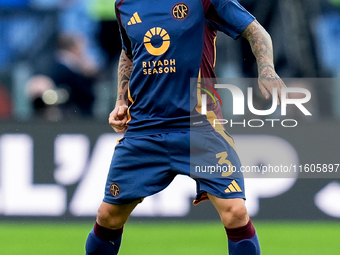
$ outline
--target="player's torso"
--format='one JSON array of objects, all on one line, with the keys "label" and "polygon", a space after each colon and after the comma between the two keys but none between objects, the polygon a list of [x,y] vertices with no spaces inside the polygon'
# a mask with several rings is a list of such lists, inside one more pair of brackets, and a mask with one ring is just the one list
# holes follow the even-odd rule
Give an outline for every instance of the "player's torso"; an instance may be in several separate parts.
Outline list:
[{"label": "player's torso", "polygon": [[166,121],[170,118],[179,118],[183,116],[188,116],[192,108],[189,101],[197,91],[190,86],[190,78],[197,78],[202,55],[204,23],[205,24],[203,5],[200,0],[150,0],[144,1],[130,0],[116,1],[116,5],[118,10],[118,17],[131,43],[134,67],[130,82],[130,92],[134,103],[131,109],[132,119],[130,124],[137,122],[159,119],[159,122]]},{"label": "player's torso", "polygon": [[[163,60],[171,58],[185,58],[191,55],[193,51],[201,50],[202,45],[197,40],[202,40],[202,35],[204,22],[204,11],[200,0],[149,0],[145,1],[131,0],[117,0],[117,6],[119,13],[121,24],[124,28],[132,44],[132,48],[135,62],[152,61],[156,59]],[[154,74],[157,72],[143,71],[144,65],[141,64],[143,74]],[[190,53],[185,50],[191,49]]]}]

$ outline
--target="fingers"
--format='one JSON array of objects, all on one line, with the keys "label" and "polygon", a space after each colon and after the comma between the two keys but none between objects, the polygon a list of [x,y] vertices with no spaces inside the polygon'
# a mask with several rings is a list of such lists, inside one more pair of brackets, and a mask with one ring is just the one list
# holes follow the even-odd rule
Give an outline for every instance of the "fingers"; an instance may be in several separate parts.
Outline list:
[{"label": "fingers", "polygon": [[280,104],[282,100],[282,88],[286,87],[286,86],[283,81],[279,78],[278,79],[272,80],[267,80],[259,79],[259,87],[263,95],[266,99],[269,99],[271,94],[273,97],[273,89],[275,88],[277,89],[277,93],[275,96],[277,95],[277,105],[281,105]]},{"label": "fingers", "polygon": [[[280,102],[282,102],[282,88],[286,88],[286,86],[284,82],[280,79],[280,84],[281,84],[280,88],[280,92],[279,96],[280,98]],[[286,95],[286,98],[288,98],[288,95]]]},{"label": "fingers", "polygon": [[259,87],[262,94],[266,99],[269,99],[270,96],[268,91],[261,81],[259,79]]},{"label": "fingers", "polygon": [[126,122],[127,122],[127,118],[126,116],[121,120],[117,120],[109,121],[109,123],[114,130],[118,133],[121,133],[126,131],[127,127]]},{"label": "fingers", "polygon": [[113,123],[118,122],[124,119],[127,115],[127,111],[128,107],[124,105],[125,106],[118,106],[110,113],[109,118],[109,123]]},{"label": "fingers", "polygon": [[128,107],[125,105],[123,106],[118,106],[110,113],[108,121],[111,126],[117,133],[121,133],[126,131],[127,127],[126,123],[128,119],[127,115],[127,111]]},{"label": "fingers", "polygon": [[[277,89],[277,105],[280,105],[281,101],[281,86],[282,86],[280,82],[280,78],[279,80],[274,82],[272,90],[275,88]],[[273,96],[273,91],[272,94]]]},{"label": "fingers", "polygon": [[125,106],[120,106],[118,107],[117,116],[118,119],[122,118],[126,116],[128,107],[124,105]]},{"label": "fingers", "polygon": [[115,127],[111,125],[111,126],[114,130],[116,133],[123,133],[127,130],[127,126],[125,125],[121,127],[119,127],[115,126]]}]

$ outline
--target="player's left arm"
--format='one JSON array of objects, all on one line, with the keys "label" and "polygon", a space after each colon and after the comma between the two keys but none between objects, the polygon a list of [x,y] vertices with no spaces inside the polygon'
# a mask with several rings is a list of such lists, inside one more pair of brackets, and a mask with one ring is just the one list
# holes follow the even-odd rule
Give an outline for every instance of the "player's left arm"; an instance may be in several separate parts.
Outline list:
[{"label": "player's left arm", "polygon": [[268,100],[272,92],[272,88],[276,87],[278,91],[278,104],[281,100],[281,89],[286,87],[284,83],[275,71],[273,57],[273,50],[272,41],[270,36],[266,30],[260,25],[258,21],[255,20],[249,24],[243,32],[241,36],[249,41],[252,51],[256,59],[258,68],[258,76],[259,87],[264,97]]}]

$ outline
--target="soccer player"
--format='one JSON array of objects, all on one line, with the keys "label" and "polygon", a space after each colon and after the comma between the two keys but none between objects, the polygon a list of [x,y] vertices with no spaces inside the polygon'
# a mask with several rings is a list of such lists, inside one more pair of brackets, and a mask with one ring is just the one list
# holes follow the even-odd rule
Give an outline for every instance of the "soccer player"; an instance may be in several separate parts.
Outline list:
[{"label": "soccer player", "polygon": [[[207,118],[220,116],[220,107],[208,106],[207,116],[198,113],[199,105],[197,83],[190,82],[190,78],[214,78],[215,40],[217,31],[221,31],[235,39],[241,36],[247,39],[257,60],[259,76],[259,87],[265,97],[269,98],[273,87],[278,88],[280,100],[280,89],[286,87],[274,70],[271,38],[259,23],[235,0],[116,0],[115,7],[120,28],[123,47],[119,64],[118,94],[115,108],[109,116],[109,123],[117,133],[125,132],[124,138],[119,141],[115,149],[107,179],[104,199],[98,211],[96,222],[86,241],[86,254],[96,254],[117,255],[120,246],[124,225],[134,208],[146,197],[154,194],[166,188],[177,174],[190,175],[190,168],[194,165],[228,165],[240,169],[240,163],[231,137],[222,129],[214,129]],[[244,201],[245,197],[243,179],[238,175],[233,173],[214,178],[193,177],[197,184],[197,195],[195,204],[208,199],[212,202],[219,214],[228,238],[229,255],[260,255],[260,248],[258,238],[254,227],[247,213]]]}]

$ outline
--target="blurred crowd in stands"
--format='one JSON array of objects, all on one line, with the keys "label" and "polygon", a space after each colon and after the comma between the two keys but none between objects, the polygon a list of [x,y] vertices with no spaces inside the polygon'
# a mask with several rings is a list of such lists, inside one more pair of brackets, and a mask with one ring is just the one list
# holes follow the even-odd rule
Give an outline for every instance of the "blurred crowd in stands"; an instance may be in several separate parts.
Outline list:
[{"label": "blurred crowd in stands", "polygon": [[[28,120],[34,118],[45,119],[51,121],[91,118],[106,120],[114,105],[116,89],[116,70],[121,47],[120,37],[113,6],[115,0],[0,0],[0,119]],[[284,78],[299,78],[291,86],[305,87],[318,97],[313,102],[315,117],[340,117],[340,85],[336,78],[340,78],[340,0],[238,0],[242,5],[253,14],[272,36],[274,47],[275,63],[278,74]],[[235,41],[225,36],[218,36],[217,45],[217,77],[246,78],[253,78],[257,76],[256,64],[248,43],[242,39]],[[269,102],[261,101],[261,95],[255,94],[264,107]],[[323,78],[334,78],[324,80],[313,85],[313,81]]]}]

